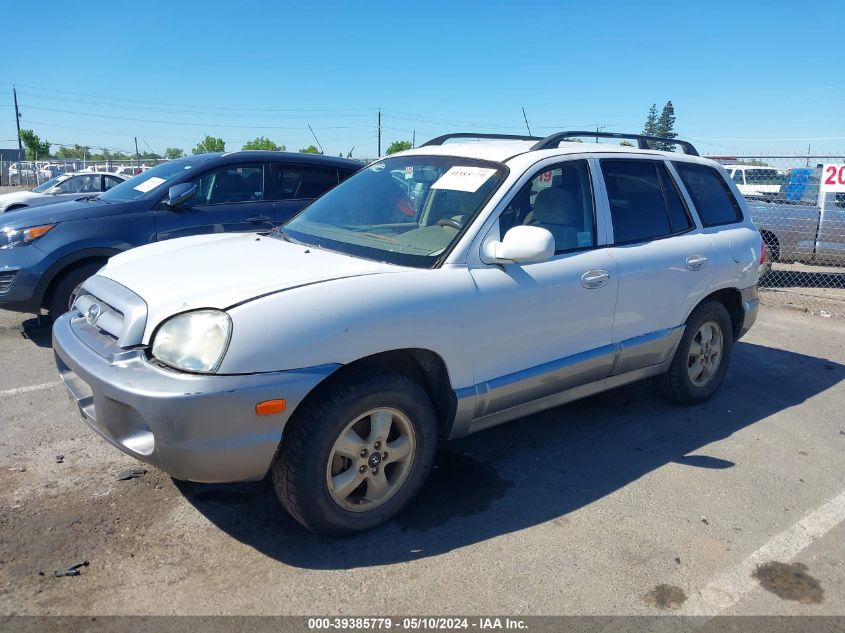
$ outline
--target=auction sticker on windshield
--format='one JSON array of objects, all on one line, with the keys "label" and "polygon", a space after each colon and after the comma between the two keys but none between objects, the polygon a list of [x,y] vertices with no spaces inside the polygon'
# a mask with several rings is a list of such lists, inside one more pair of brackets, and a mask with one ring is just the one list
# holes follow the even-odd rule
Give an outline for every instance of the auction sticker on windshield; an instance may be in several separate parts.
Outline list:
[{"label": "auction sticker on windshield", "polygon": [[165,182],[165,179],[157,177],[151,177],[132,188],[145,194],[150,191],[159,185]]},{"label": "auction sticker on windshield", "polygon": [[440,177],[431,187],[431,189],[444,189],[468,192],[476,192],[492,175],[496,173],[496,169],[467,166],[453,166]]}]

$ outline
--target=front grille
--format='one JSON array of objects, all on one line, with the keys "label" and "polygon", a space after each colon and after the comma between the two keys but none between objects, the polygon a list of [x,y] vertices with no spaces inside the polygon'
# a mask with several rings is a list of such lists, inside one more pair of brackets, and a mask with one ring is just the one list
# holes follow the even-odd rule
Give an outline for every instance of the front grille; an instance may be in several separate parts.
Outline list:
[{"label": "front grille", "polygon": [[4,294],[8,292],[11,288],[13,282],[17,274],[17,271],[12,271],[10,272],[0,272],[0,294]]},{"label": "front grille", "polygon": [[[125,287],[107,278],[95,275],[84,282],[83,286],[74,304],[74,312],[93,327],[87,329],[86,334],[90,336],[95,330],[99,335],[112,339],[106,343],[110,346],[116,346],[124,349],[141,344],[146,323],[147,307],[143,299]],[[104,341],[99,341],[92,346],[101,346]]]}]

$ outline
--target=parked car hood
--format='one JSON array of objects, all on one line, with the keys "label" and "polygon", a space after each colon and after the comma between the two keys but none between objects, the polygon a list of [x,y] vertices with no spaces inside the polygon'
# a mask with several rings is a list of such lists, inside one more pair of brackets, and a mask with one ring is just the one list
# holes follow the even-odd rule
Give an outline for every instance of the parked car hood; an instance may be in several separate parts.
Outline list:
[{"label": "parked car hood", "polygon": [[94,199],[86,200],[73,200],[42,205],[35,207],[16,210],[0,215],[0,228],[23,228],[45,224],[56,224],[68,221],[115,215],[123,210],[125,203],[110,203]]},{"label": "parked car hood", "polygon": [[22,202],[44,195],[30,191],[22,190],[20,191],[15,191],[0,195],[0,206],[5,206],[11,203]]},{"label": "parked car hood", "polygon": [[408,270],[402,267],[307,247],[254,233],[244,234],[215,234],[174,239],[144,246],[114,256],[97,274],[119,283],[144,299],[148,307],[148,314],[145,341],[159,323],[174,314],[194,309],[207,308],[225,309],[240,303],[281,291],[347,277]]}]

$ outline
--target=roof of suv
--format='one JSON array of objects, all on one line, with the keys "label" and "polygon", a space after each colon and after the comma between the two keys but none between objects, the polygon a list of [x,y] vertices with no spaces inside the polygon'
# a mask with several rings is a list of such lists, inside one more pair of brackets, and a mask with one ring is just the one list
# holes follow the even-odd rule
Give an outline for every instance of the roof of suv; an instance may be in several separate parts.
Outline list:
[{"label": "roof of suv", "polygon": [[238,150],[240,151],[206,153],[182,157],[176,160],[191,162],[217,161],[224,163],[234,160],[272,160],[302,164],[312,164],[354,170],[359,170],[363,165],[360,161],[338,157],[327,156],[316,154],[287,152],[263,150]]},{"label": "roof of suv", "polygon": [[[559,132],[543,138],[538,137],[495,134],[456,133],[438,137],[417,148],[401,153],[407,155],[445,155],[503,162],[519,156],[528,155],[538,160],[544,158],[562,155],[592,153],[599,154],[613,153],[658,156],[675,160],[683,156],[688,160],[695,162],[703,161],[691,143],[683,140],[622,133],[572,131],[574,132]],[[577,137],[592,138],[631,139],[637,141],[637,147],[625,145],[602,143],[585,143],[570,140]],[[683,153],[653,149],[648,144],[655,142],[678,145],[683,149]],[[471,139],[467,141],[445,143],[450,139]]]}]

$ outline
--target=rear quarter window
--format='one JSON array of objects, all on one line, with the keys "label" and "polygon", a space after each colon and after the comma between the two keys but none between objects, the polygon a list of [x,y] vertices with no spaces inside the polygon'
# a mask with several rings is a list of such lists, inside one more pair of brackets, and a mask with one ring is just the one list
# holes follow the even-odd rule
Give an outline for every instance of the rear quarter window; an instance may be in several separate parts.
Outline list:
[{"label": "rear quarter window", "polygon": [[695,163],[677,161],[673,164],[689,194],[704,226],[709,227],[735,223],[743,220],[741,208],[725,180],[717,170],[709,166]]}]

